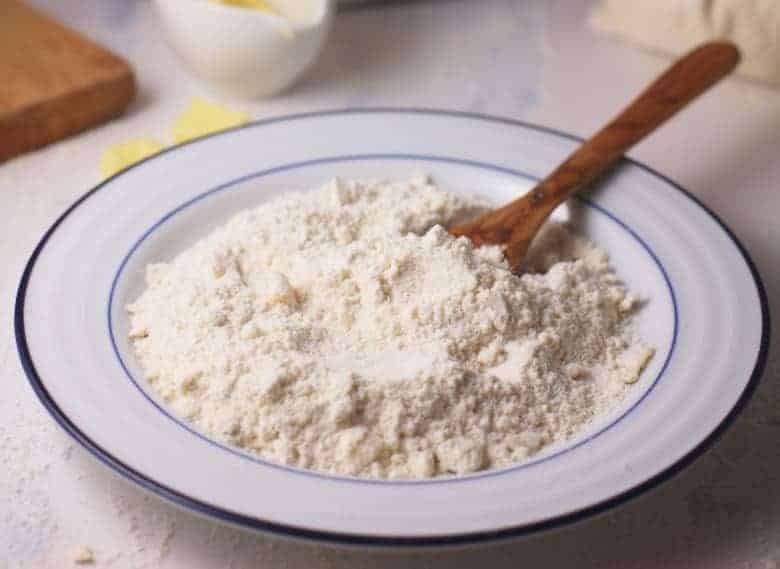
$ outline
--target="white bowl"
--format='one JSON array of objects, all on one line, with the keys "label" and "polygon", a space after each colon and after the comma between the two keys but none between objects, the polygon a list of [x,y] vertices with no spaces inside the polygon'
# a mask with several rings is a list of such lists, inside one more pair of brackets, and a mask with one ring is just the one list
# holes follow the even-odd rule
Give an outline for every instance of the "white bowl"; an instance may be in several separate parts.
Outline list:
[{"label": "white bowl", "polygon": [[580,142],[568,136],[505,119],[441,111],[375,110],[312,113],[269,119],[170,148],[110,178],[72,206],[43,237],[24,273],[17,298],[15,327],[22,363],[40,399],[65,430],[108,466],[148,490],[182,506],[224,522],[281,535],[348,545],[425,546],[468,543],[517,536],[573,522],[621,503],[669,478],[707,448],[743,408],[756,386],[767,358],[769,330],[768,302],[752,263],[737,240],[714,216],[670,180],[628,159],[592,192],[573,201],[579,230],[609,252],[619,275],[646,303],[635,320],[638,334],[656,348],[656,355],[622,403],[560,446],[550,447],[526,463],[465,476],[412,481],[371,480],[329,475],[273,463],[210,439],[174,415],[143,379],[128,338],[129,324],[125,307],[142,291],[145,265],[173,257],[241,211],[288,192],[316,187],[332,177],[403,179],[415,172],[427,172],[450,192],[479,193],[500,203],[528,188],[560,163]]},{"label": "white bowl", "polygon": [[208,0],[155,0],[156,8],[171,45],[189,68],[217,89],[233,96],[252,98],[271,96],[292,85],[318,57],[329,31],[334,9],[332,0],[277,0],[274,5],[284,17],[261,11],[219,4]]}]

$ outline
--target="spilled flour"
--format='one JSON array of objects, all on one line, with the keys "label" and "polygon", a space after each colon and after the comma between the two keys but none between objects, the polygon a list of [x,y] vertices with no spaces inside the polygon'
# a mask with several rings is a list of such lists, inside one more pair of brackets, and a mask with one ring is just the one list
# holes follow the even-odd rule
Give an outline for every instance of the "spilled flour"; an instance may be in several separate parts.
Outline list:
[{"label": "spilled flour", "polygon": [[133,346],[149,383],[176,413],[210,436],[275,462],[334,473],[381,478],[418,478],[467,473],[523,461],[547,445],[564,441],[596,416],[614,407],[654,353],[652,349],[633,338],[627,324],[639,301],[618,281],[603,251],[570,235],[564,227],[550,224],[531,252],[532,271],[519,277],[510,272],[498,247],[474,248],[466,238],[454,239],[442,227],[483,210],[484,201],[445,193],[423,176],[404,183],[334,181],[314,192],[294,194],[240,214],[170,262],[147,267],[147,289],[129,308]]}]

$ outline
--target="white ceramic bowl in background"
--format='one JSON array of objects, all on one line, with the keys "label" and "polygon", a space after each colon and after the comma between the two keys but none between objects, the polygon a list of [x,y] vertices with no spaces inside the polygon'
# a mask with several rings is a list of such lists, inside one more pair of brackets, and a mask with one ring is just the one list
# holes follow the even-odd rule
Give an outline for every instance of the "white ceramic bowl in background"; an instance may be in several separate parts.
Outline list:
[{"label": "white ceramic bowl in background", "polygon": [[284,17],[257,10],[219,4],[208,0],[154,0],[157,10],[170,44],[190,69],[217,89],[230,95],[245,98],[256,98],[274,95],[292,85],[316,60],[328,35],[334,9],[334,0],[277,0],[274,5]]}]

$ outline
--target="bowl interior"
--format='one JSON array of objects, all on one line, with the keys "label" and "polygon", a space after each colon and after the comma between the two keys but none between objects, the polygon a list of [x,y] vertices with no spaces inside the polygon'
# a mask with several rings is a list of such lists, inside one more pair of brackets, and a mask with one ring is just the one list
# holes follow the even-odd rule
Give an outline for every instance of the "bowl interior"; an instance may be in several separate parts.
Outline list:
[{"label": "bowl interior", "polygon": [[[129,379],[179,425],[189,429],[180,419],[176,418],[144,380],[128,338],[129,320],[124,307],[140,295],[144,288],[144,267],[150,263],[168,261],[244,209],[252,208],[286,193],[316,188],[335,176],[357,179],[377,178],[402,180],[420,172],[432,175],[442,188],[455,193],[484,195],[497,204],[504,203],[533,186],[534,178],[519,172],[512,173],[488,164],[462,163],[421,158],[405,157],[401,159],[351,159],[310,164],[271,173],[259,172],[205,191],[167,212],[143,234],[126,256],[116,276],[114,290],[110,300],[112,332],[117,352],[129,374]],[[656,354],[622,402],[606,415],[597,417],[584,430],[560,446],[550,446],[532,459],[539,460],[580,444],[614,423],[627,413],[651,388],[672,351],[676,317],[671,291],[662,267],[647,244],[628,226],[611,212],[595,204],[586,197],[560,209],[555,216],[560,219],[568,218],[578,233],[586,236],[608,252],[619,276],[646,303],[633,320],[637,335],[656,348]],[[263,461],[235,448],[251,460]]]}]

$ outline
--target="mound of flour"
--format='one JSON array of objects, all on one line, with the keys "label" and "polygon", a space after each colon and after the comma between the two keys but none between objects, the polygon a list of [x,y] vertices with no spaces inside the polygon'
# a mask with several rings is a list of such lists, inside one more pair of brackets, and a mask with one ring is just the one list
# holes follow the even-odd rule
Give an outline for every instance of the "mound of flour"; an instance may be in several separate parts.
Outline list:
[{"label": "mound of flour", "polygon": [[148,381],[175,412],[212,437],[279,463],[334,473],[382,478],[415,478],[467,473],[522,461],[549,444],[564,441],[596,415],[614,406],[654,352],[631,337],[626,324],[638,302],[617,280],[603,252],[552,224],[532,250],[531,265],[544,272],[512,275],[497,247],[474,248],[466,238],[452,238],[442,227],[485,208],[484,202],[443,192],[423,176],[404,183],[333,181],[317,191],[289,196],[242,213],[168,263],[152,264],[147,269],[147,289],[129,308],[132,342]]}]

